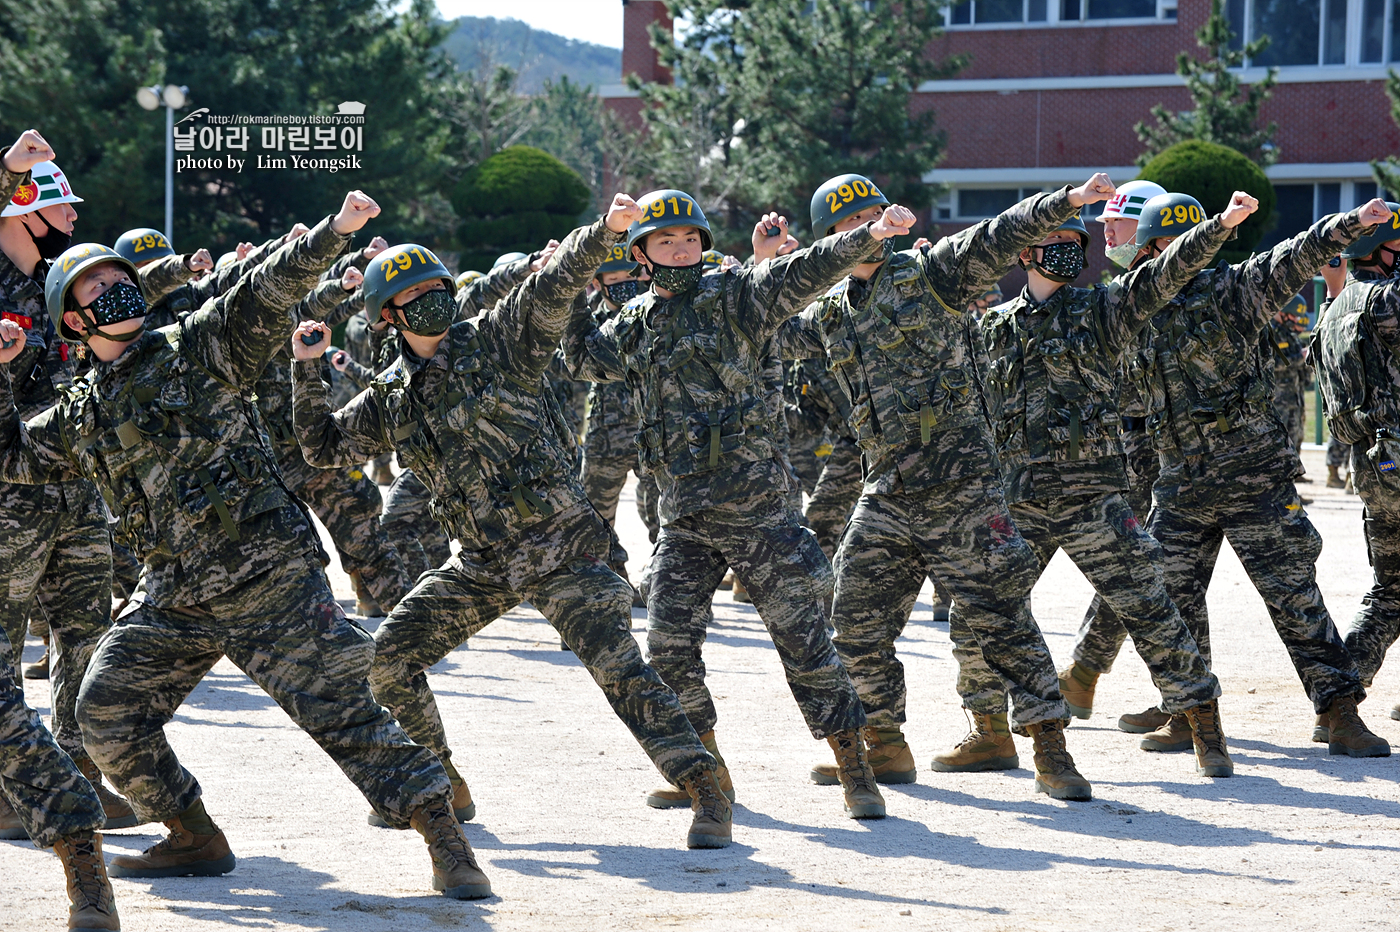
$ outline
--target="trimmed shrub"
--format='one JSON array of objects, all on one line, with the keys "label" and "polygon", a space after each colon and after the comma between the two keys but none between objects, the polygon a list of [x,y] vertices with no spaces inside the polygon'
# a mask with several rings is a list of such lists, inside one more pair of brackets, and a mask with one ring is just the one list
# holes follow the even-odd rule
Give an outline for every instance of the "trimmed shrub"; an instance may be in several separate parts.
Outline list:
[{"label": "trimmed shrub", "polygon": [[451,199],[454,209],[463,220],[458,229],[458,239],[464,253],[476,259],[474,267],[481,266],[485,257],[516,251],[529,253],[542,247],[549,238],[560,239],[577,225],[580,216],[591,204],[591,192],[578,174],[550,154],[528,146],[512,146],[495,154],[467,173],[452,191]]},{"label": "trimmed shrub", "polygon": [[1216,215],[1226,207],[1233,192],[1241,189],[1259,200],[1259,209],[1238,228],[1237,238],[1226,243],[1217,258],[1236,264],[1247,259],[1264,235],[1272,230],[1276,222],[1274,188],[1260,167],[1239,152],[1224,146],[1199,140],[1187,140],[1169,147],[1144,166],[1138,178],[1158,183],[1168,191],[1188,194],[1196,198],[1210,216]]}]

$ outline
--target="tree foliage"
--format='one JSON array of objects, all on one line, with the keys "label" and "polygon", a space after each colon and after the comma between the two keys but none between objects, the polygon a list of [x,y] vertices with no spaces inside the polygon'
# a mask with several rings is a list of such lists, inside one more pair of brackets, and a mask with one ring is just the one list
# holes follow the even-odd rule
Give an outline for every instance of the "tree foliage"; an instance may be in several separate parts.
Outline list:
[{"label": "tree foliage", "polygon": [[1234,149],[1201,140],[1185,140],[1162,152],[1144,166],[1138,178],[1159,183],[1168,191],[1188,194],[1196,198],[1210,216],[1223,212],[1235,190],[1243,190],[1258,199],[1260,208],[1237,229],[1237,238],[1226,243],[1219,253],[1220,258],[1232,263],[1245,261],[1263,236],[1272,229],[1276,221],[1275,212],[1276,198],[1272,184],[1259,166]]},{"label": "tree foliage", "polygon": [[[1391,198],[1400,196],[1400,161],[1393,154],[1382,160],[1372,160],[1370,164],[1373,175],[1379,187]],[[1392,121],[1400,127],[1400,74],[1391,68],[1388,72],[1385,90],[1390,103]]]},{"label": "tree foliage", "polygon": [[679,41],[653,27],[652,39],[663,65],[673,72],[674,85],[636,84],[642,96],[647,166],[656,181],[688,189],[715,222],[722,246],[747,241],[749,227],[763,210],[779,208],[803,228],[812,191],[830,176],[854,170],[874,177],[892,198],[916,208],[928,205],[935,191],[921,179],[937,161],[945,144],[931,111],[912,112],[911,96],[922,82],[950,75],[963,65],[961,58],[940,62],[926,57],[926,47],[939,32],[943,6],[935,3],[856,3],[849,0],[764,0],[667,0],[669,14],[687,25]]},{"label": "tree foliage", "polygon": [[1157,124],[1137,123],[1135,130],[1145,147],[1138,159],[1138,166],[1145,165],[1161,152],[1184,140],[1195,139],[1226,146],[1243,154],[1265,169],[1279,158],[1279,151],[1272,141],[1278,127],[1273,122],[1262,128],[1258,127],[1260,106],[1271,95],[1278,69],[1270,67],[1264,79],[1246,87],[1231,69],[1243,67],[1247,59],[1257,57],[1270,43],[1267,35],[1237,49],[1231,47],[1235,37],[1224,11],[1223,0],[1212,0],[1210,16],[1196,35],[1198,44],[1206,53],[1202,59],[1185,50],[1178,54],[1176,71],[1185,81],[1194,105],[1190,112],[1176,113],[1159,104],[1151,108]]},{"label": "tree foliage", "polygon": [[574,228],[592,201],[592,193],[576,172],[559,160],[538,149],[518,144],[500,151],[467,172],[452,192],[452,205],[463,219],[457,235],[463,250],[463,268],[488,267],[498,254],[515,251],[530,252],[551,238],[561,238]]}]

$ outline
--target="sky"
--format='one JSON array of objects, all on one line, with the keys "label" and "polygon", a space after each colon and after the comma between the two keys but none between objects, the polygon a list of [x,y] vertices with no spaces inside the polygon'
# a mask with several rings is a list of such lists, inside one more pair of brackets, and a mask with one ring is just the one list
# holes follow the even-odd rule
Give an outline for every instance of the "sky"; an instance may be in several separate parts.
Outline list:
[{"label": "sky", "polygon": [[498,0],[437,0],[437,7],[445,20],[463,16],[493,17],[503,19],[520,19],[533,28],[552,32],[566,37],[621,49],[623,12],[621,0],[515,0],[509,3]]}]

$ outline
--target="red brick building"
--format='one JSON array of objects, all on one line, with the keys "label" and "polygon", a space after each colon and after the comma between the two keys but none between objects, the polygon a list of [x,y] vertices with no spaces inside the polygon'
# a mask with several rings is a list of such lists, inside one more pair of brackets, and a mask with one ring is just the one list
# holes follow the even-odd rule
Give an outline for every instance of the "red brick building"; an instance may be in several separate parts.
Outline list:
[{"label": "red brick building", "polygon": [[[924,177],[948,189],[929,217],[946,233],[999,211],[1026,192],[1079,181],[1104,168],[1119,182],[1135,177],[1134,160],[1142,149],[1132,127],[1158,102],[1176,110],[1190,109],[1190,98],[1175,71],[1175,56],[1182,50],[1198,51],[1194,35],[1209,14],[1210,0],[963,0],[946,10],[947,32],[930,46],[929,55],[967,54],[971,63],[956,78],[924,84],[912,106],[935,111],[949,142],[944,156]],[[1366,161],[1400,151],[1400,131],[1392,121],[1382,85],[1391,62],[1400,61],[1400,0],[1228,0],[1227,9],[1237,36],[1270,35],[1272,45],[1242,73],[1246,81],[1277,65],[1280,81],[1264,110],[1264,120],[1278,123],[1279,162],[1268,170],[1279,195],[1277,236],[1290,235],[1325,213],[1354,206],[1377,193]],[[669,80],[649,44],[647,28],[653,21],[669,27],[663,2],[624,0],[623,71],[648,80]],[[611,107],[635,114],[638,103],[621,84],[601,89]]]}]

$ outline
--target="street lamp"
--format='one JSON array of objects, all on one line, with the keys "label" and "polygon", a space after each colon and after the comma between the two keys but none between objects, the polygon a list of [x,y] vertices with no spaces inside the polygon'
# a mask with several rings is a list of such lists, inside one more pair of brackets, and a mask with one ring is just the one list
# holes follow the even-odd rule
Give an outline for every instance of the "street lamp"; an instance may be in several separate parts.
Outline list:
[{"label": "street lamp", "polygon": [[173,111],[184,106],[187,101],[189,90],[188,86],[178,86],[169,84],[162,88],[158,86],[141,87],[136,91],[137,102],[144,110],[153,111],[163,104],[166,110],[165,218],[164,231],[167,241],[173,242]]}]

